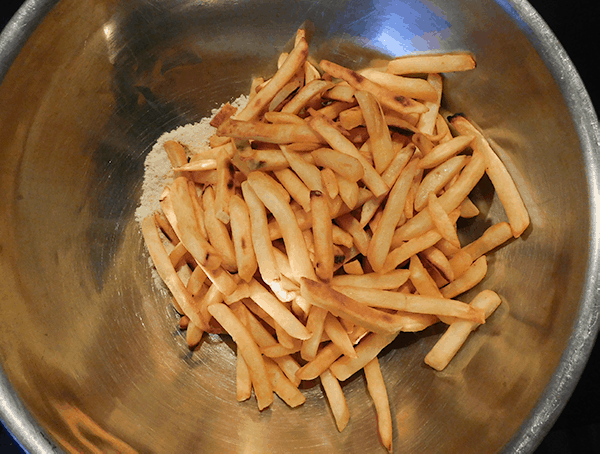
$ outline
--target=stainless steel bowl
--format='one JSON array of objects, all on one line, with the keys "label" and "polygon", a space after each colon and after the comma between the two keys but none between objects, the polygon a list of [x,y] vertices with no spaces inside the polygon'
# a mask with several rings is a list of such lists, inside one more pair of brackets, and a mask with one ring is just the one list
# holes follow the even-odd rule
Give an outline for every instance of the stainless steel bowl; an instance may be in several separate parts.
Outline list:
[{"label": "stainless steel bowl", "polygon": [[[597,119],[580,78],[560,45],[527,1],[326,1],[28,0],[0,37],[0,277],[0,344],[1,366],[0,417],[28,451],[154,452],[381,452],[373,409],[360,376],[344,384],[352,415],[348,428],[339,435],[318,386],[306,390],[307,404],[292,411],[279,402],[260,414],[252,401],[240,404],[235,401],[232,346],[209,337],[198,352],[189,354],[167,294],[153,287],[145,249],[133,215],[140,195],[144,158],[161,132],[206,116],[212,108],[249,90],[250,77],[273,71],[275,58],[305,20],[313,28],[312,53],[357,67],[382,54],[392,56],[414,51],[467,49],[477,54],[478,67],[474,72],[447,76],[446,108],[467,113],[491,136],[522,190],[533,224],[524,237],[495,253],[484,285],[497,291],[507,303],[470,341],[445,372],[436,373],[423,364],[423,357],[439,335],[439,329],[399,337],[381,359],[396,424],[394,443],[396,452],[529,452],[537,446],[568,399],[594,342],[598,326],[598,181],[600,136]],[[499,202],[484,189],[476,195],[491,220],[504,218]]]}]

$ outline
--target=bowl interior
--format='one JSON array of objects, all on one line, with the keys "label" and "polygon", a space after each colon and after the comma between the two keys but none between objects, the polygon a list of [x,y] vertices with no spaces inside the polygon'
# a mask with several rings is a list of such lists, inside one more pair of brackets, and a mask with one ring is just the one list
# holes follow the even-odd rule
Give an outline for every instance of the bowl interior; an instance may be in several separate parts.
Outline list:
[{"label": "bowl interior", "polygon": [[[401,334],[380,359],[396,425],[394,444],[397,452],[496,452],[506,445],[527,418],[554,373],[573,330],[586,277],[590,237],[590,198],[584,162],[575,126],[555,80],[528,38],[527,27],[504,2],[436,0],[431,2],[343,1],[166,1],[62,0],[51,10],[25,44],[0,86],[0,189],[0,273],[4,278],[0,303],[0,348],[3,370],[30,413],[61,448],[70,450],[173,452],[380,452],[374,409],[360,375],[343,384],[352,416],[348,428],[339,434],[319,386],[306,388],[307,404],[292,411],[279,401],[260,414],[253,400],[238,404],[235,399],[235,347],[218,337],[206,337],[199,351],[189,353],[166,291],[154,285],[147,256],[134,214],[141,192],[145,157],[161,133],[205,117],[212,109],[249,91],[251,77],[272,74],[278,54],[291,44],[295,30],[304,23],[312,33],[311,52],[315,59],[326,58],[358,69],[376,58],[426,50],[470,50],[478,57],[476,71],[446,76],[445,109],[464,112],[486,131],[519,186],[533,223],[522,237],[489,257],[490,272],[481,286],[499,292],[505,304],[473,337],[444,372],[435,374],[422,360],[443,330],[435,326],[420,334]],[[482,212],[477,222],[465,222],[461,234],[471,237],[505,216],[490,184],[484,181],[472,196]]]}]

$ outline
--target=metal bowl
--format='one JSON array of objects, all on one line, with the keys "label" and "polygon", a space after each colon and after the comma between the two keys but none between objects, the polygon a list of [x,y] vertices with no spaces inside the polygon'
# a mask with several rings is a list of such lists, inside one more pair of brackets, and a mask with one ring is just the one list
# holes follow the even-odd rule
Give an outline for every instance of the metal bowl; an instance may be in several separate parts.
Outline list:
[{"label": "metal bowl", "polygon": [[[236,403],[234,389],[234,351],[229,343],[208,337],[198,352],[190,353],[177,326],[169,295],[154,286],[139,228],[133,216],[140,195],[145,155],[161,133],[206,116],[211,109],[248,91],[251,77],[272,72],[278,55],[305,20],[313,31],[312,53],[356,68],[379,56],[430,50],[470,50],[477,55],[478,67],[474,72],[447,76],[446,109],[465,112],[491,137],[521,189],[533,223],[523,237],[490,256],[490,272],[482,286],[496,290],[506,303],[470,340],[444,373],[435,373],[422,360],[441,332],[436,326],[418,335],[401,335],[381,358],[395,421],[394,444],[396,452],[529,452],[537,446],[570,396],[593,344],[598,327],[598,204],[599,136],[597,119],[585,90],[565,51],[527,1],[322,1],[60,0],[29,0],[0,36],[0,277],[1,418],[28,451],[123,452],[129,449],[145,452],[381,452],[374,411],[361,376],[344,383],[351,414],[350,425],[339,434],[318,386],[306,390],[307,404],[292,411],[280,402],[260,414],[253,402]],[[504,219],[498,200],[485,187],[475,196],[488,215],[484,223]]]}]

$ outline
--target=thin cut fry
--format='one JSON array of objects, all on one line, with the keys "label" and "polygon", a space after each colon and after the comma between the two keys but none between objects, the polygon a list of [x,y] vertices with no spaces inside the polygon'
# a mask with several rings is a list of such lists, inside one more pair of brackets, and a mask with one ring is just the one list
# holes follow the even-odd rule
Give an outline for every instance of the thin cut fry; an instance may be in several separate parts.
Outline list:
[{"label": "thin cut fry", "polygon": [[246,282],[250,282],[257,269],[257,262],[252,241],[252,234],[250,220],[250,216],[246,202],[240,196],[234,195],[230,198],[229,206],[231,230],[239,276]]},{"label": "thin cut fry", "polygon": [[442,73],[471,70],[476,67],[476,63],[472,54],[466,53],[457,53],[453,54],[440,54],[418,55],[401,57],[391,61],[388,65],[387,72],[394,74]]},{"label": "thin cut fry", "polygon": [[483,280],[487,272],[487,260],[485,256],[482,256],[477,259],[457,278],[445,286],[440,289],[444,298],[453,298],[469,290]]},{"label": "thin cut fry", "polygon": [[328,369],[320,375],[321,382],[332,411],[337,427],[340,432],[344,430],[348,423],[350,415],[348,406],[341,387],[338,381],[332,373]]},{"label": "thin cut fry", "polygon": [[364,370],[367,383],[368,391],[373,400],[377,415],[377,421],[380,438],[382,443],[388,452],[392,452],[392,441],[393,433],[391,414],[387,392],[377,356],[364,366]]}]

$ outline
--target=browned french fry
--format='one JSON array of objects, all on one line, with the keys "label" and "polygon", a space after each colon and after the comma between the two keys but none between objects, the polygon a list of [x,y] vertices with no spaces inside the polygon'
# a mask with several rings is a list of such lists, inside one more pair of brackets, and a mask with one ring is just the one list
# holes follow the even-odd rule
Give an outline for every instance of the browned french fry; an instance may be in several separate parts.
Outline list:
[{"label": "browned french fry", "polygon": [[257,263],[252,241],[252,234],[250,220],[250,215],[245,201],[237,195],[233,195],[230,200],[229,206],[231,230],[239,276],[246,282],[250,282],[257,269]]},{"label": "browned french fry", "polygon": [[374,308],[389,309],[421,314],[428,314],[440,316],[447,316],[476,321],[480,323],[484,323],[483,314],[481,311],[459,301],[450,299],[402,293],[393,291],[355,287],[343,286],[335,286],[334,291],[345,296],[356,304]]},{"label": "browned french fry", "polygon": [[377,415],[378,430],[382,444],[391,453],[392,449],[393,430],[391,414],[387,392],[377,356],[365,365],[364,370],[368,391],[373,400]]},{"label": "browned french fry", "polygon": [[334,170],[338,174],[353,182],[360,180],[364,175],[364,170],[360,161],[351,155],[327,148],[320,148],[311,153],[314,159],[316,165]]},{"label": "browned french fry", "polygon": [[225,137],[229,137],[237,139],[246,139],[269,143],[280,144],[288,144],[296,142],[319,143],[324,143],[323,139],[307,125],[291,124],[273,124],[255,121],[243,121],[234,119],[230,119],[218,129],[218,134]]},{"label": "browned french fry", "polygon": [[335,101],[328,105],[317,110],[318,113],[322,115],[331,120],[335,120],[340,114],[342,112],[355,106],[357,101],[353,100],[352,102]]},{"label": "browned french fry", "polygon": [[395,339],[396,334],[384,334],[370,333],[357,345],[355,349],[357,356],[354,358],[343,356],[337,360],[331,365],[330,369],[333,375],[340,381],[345,381],[361,369],[378,355],[381,351]]},{"label": "browned french fry", "polygon": [[327,314],[324,325],[324,330],[334,344],[337,345],[344,355],[351,357],[355,357],[357,356],[351,341],[345,329],[337,318],[330,313]]},{"label": "browned french fry", "polygon": [[469,290],[479,283],[485,276],[487,272],[487,260],[485,256],[481,256],[470,265],[458,278],[441,288],[442,296],[446,298],[453,298]]},{"label": "browned french fry", "polygon": [[332,373],[328,369],[320,375],[321,382],[332,411],[338,429],[341,433],[348,424],[349,418],[349,409],[341,387],[338,381]]},{"label": "browned french fry", "polygon": [[391,61],[388,65],[387,72],[394,74],[442,73],[471,70],[476,67],[476,63],[472,54],[466,53],[456,53],[452,54],[442,54],[416,55],[401,57]]},{"label": "browned french fry", "polygon": [[155,222],[158,227],[173,245],[176,246],[180,241],[175,231],[167,219],[159,212],[154,213]]},{"label": "browned french fry", "polygon": [[[459,206],[465,198],[479,181],[485,171],[485,161],[482,154],[474,151],[473,155],[468,163],[460,174],[456,182],[445,192],[440,196],[439,200],[446,212],[449,213]],[[428,210],[423,210],[398,229],[396,233],[400,239],[408,240],[417,236],[432,228],[433,224],[430,216]]]},{"label": "browned french fry", "polygon": [[312,98],[334,86],[332,82],[321,80],[313,80],[305,85],[294,97],[291,101],[286,104],[281,110],[282,112],[289,113],[298,114],[302,108],[304,108]]},{"label": "browned french fry", "polygon": [[235,192],[235,185],[234,180],[235,168],[231,162],[228,154],[225,149],[221,149],[217,155],[217,183],[215,187],[215,200],[214,205],[215,213],[215,217],[224,224],[229,224],[229,202],[231,197]]},{"label": "browned french fry", "polygon": [[357,107],[350,108],[339,113],[339,122],[346,130],[351,130],[360,126],[365,125],[365,119],[361,108],[357,106]]},{"label": "browned french fry", "polygon": [[482,236],[472,242],[464,247],[463,251],[469,254],[472,257],[473,261],[509,240],[511,238],[512,230],[512,226],[505,222],[500,222],[491,226],[484,232]]},{"label": "browned french fry", "polygon": [[372,68],[368,68],[358,72],[368,79],[378,84],[399,95],[407,97],[426,101],[435,102],[438,96],[436,90],[425,80],[412,77],[404,77],[382,71]]},{"label": "browned french fry", "polygon": [[441,250],[434,246],[433,246],[424,250],[419,253],[428,263],[440,272],[443,277],[446,281],[450,282],[454,280],[454,273],[451,265],[447,257]]},{"label": "browned french fry", "polygon": [[505,210],[515,238],[520,236],[528,226],[530,221],[527,210],[512,178],[503,163],[480,131],[463,116],[457,115],[451,118],[451,124],[458,130],[460,134],[471,134],[477,137],[473,144],[484,155],[486,163],[486,171]]},{"label": "browned french fry", "polygon": [[272,100],[275,96],[296,74],[303,67],[308,55],[308,45],[305,39],[300,39],[285,61],[272,78],[248,103],[240,113],[236,115],[236,119],[241,120],[250,120],[257,119],[261,113],[265,111]]},{"label": "browned french fry", "polygon": [[272,383],[274,392],[289,406],[293,408],[300,406],[305,402],[305,397],[298,389],[284,374],[280,368],[275,362],[268,358],[265,358],[265,364]]},{"label": "browned french fry", "polygon": [[333,289],[326,285],[310,279],[303,278],[301,284],[301,293],[310,303],[327,310],[338,317],[342,317],[373,332],[382,333],[397,333],[401,328],[398,319],[392,314],[377,310],[360,303]]},{"label": "browned french fry", "polygon": [[173,266],[177,269],[182,262],[184,258],[188,252],[183,243],[179,242],[169,254],[169,258]]},{"label": "browned french fry", "polygon": [[[457,320],[450,325],[445,333],[438,341],[427,355],[425,359],[426,364],[437,370],[443,370],[465,342],[469,334],[480,325],[475,322],[463,320]],[[489,317],[501,303],[501,299],[497,294],[490,290],[484,290],[476,296],[471,303],[471,307],[476,307],[484,311],[485,318]]]},{"label": "browned french fry", "polygon": [[326,98],[343,102],[349,103],[353,101],[354,95],[356,90],[352,87],[346,82],[340,82],[331,89],[324,94]]},{"label": "browned french fry", "polygon": [[[365,274],[364,273],[364,269],[363,271],[362,266],[359,261],[360,260],[353,260],[353,261],[345,263],[344,262],[343,268],[346,274],[349,275],[357,276]],[[338,285],[344,285],[342,282],[342,284],[338,283]]]},{"label": "browned french fry", "polygon": [[188,291],[190,292],[193,297],[199,295],[202,290],[203,285],[206,281],[207,277],[203,271],[201,267],[196,267],[193,271],[189,281],[188,280],[187,287]]},{"label": "browned french fry", "polygon": [[186,332],[186,342],[189,348],[193,350],[200,342],[204,332],[203,329],[195,325],[194,323],[190,322],[188,325]]},{"label": "browned french fry", "polygon": [[264,360],[256,343],[248,330],[236,316],[232,310],[225,304],[221,303],[209,305],[207,310],[227,332],[237,344],[238,353],[244,357],[249,370],[258,404],[260,410],[270,406],[273,401],[273,391],[271,382],[268,376]]},{"label": "browned french fry", "polygon": [[236,392],[237,400],[240,402],[247,400],[251,397],[252,387],[252,383],[247,365],[242,355],[237,355],[236,362]]},{"label": "browned french fry", "polygon": [[307,329],[312,333],[310,338],[304,341],[301,348],[301,355],[304,360],[309,361],[315,358],[321,340],[326,316],[327,316],[327,310],[314,305],[310,309],[307,321]]},{"label": "browned french fry", "polygon": [[370,145],[372,152],[376,171],[380,174],[388,167],[395,154],[392,146],[391,135],[388,127],[385,121],[382,109],[374,95],[365,91],[358,90],[355,95],[363,114],[370,139]]},{"label": "browned french fry", "polygon": [[376,195],[379,196],[387,192],[388,188],[377,172],[359,152],[353,144],[346,138],[333,126],[329,124],[328,119],[322,116],[313,116],[310,122],[310,126],[329,143],[332,148],[355,158],[361,163],[364,173],[362,179],[367,187]]},{"label": "browned french fry", "polygon": [[469,146],[475,137],[471,135],[462,135],[454,138],[447,142],[442,143],[434,147],[420,162],[419,167],[425,169],[429,169],[438,166],[459,153]]},{"label": "browned french fry", "polygon": [[260,172],[252,172],[248,177],[248,181],[254,191],[258,197],[273,215],[279,224],[281,229],[284,241],[290,260],[290,264],[295,274],[299,277],[315,278],[315,274],[308,253],[302,232],[300,228],[293,212],[289,205],[274,187],[275,180]]},{"label": "browned french fry", "polygon": [[427,111],[424,105],[404,96],[397,95],[382,86],[372,82],[363,76],[354,71],[326,60],[322,60],[319,64],[322,69],[334,77],[342,79],[349,83],[355,89],[369,92],[376,96],[378,100],[383,106],[395,111],[402,113],[421,113]]},{"label": "browned french fry", "polygon": [[389,252],[395,230],[402,216],[406,198],[418,168],[418,158],[408,164],[401,173],[389,193],[385,207],[380,221],[377,228],[373,233],[373,237],[369,244],[369,248],[367,252],[367,257],[371,265],[376,272],[381,272]]},{"label": "browned french fry", "polygon": [[282,107],[286,104],[286,102],[291,96],[295,92],[303,85],[303,74],[299,73],[295,73],[297,74],[285,85],[282,88],[272,99],[268,106],[268,111],[280,111]]}]

